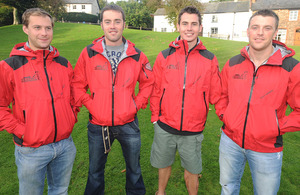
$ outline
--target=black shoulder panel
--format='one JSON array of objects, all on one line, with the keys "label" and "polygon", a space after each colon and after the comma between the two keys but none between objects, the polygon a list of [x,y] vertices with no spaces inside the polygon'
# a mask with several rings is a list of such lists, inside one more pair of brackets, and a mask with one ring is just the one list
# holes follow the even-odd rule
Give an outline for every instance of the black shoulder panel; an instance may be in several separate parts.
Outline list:
[{"label": "black shoulder panel", "polygon": [[170,55],[174,53],[176,50],[174,47],[169,47],[169,48],[162,51],[162,54],[165,59]]},{"label": "black shoulder panel", "polygon": [[210,60],[212,60],[213,59],[215,55],[209,51],[207,50],[199,50],[199,53],[204,57]]},{"label": "black shoulder panel", "polygon": [[92,46],[94,46],[94,44],[91,44],[87,46],[87,50],[89,57],[90,58],[91,58],[97,54],[99,53],[91,49]]},{"label": "black shoulder panel", "polygon": [[299,63],[299,61],[291,57],[287,57],[289,58],[284,59],[282,63],[282,68],[289,72],[291,72],[295,66]]},{"label": "black shoulder panel", "polygon": [[65,67],[68,67],[68,60],[66,58],[59,56],[55,58],[54,57],[54,61],[60,64]]},{"label": "black shoulder panel", "polygon": [[131,58],[132,58],[136,61],[138,62],[140,57],[141,52],[142,51],[136,48],[135,49],[138,54],[131,56]]},{"label": "black shoulder panel", "polygon": [[4,60],[13,70],[16,70],[24,65],[28,63],[28,61],[25,56],[13,56]]},{"label": "black shoulder panel", "polygon": [[238,64],[240,64],[245,60],[245,56],[244,58],[240,53],[239,55],[237,55],[233,57],[229,60],[229,66],[234,66]]}]

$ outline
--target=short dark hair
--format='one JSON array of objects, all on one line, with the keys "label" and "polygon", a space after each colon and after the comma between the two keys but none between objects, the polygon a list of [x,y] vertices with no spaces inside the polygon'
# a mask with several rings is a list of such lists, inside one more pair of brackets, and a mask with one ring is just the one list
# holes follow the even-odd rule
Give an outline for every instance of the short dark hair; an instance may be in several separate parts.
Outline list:
[{"label": "short dark hair", "polygon": [[251,16],[249,20],[248,27],[250,26],[250,23],[253,17],[257,16],[261,16],[266,17],[266,16],[273,17],[275,20],[275,28],[276,26],[275,30],[277,30],[278,29],[279,19],[278,15],[273,11],[268,9],[264,9],[260,10],[256,12]]},{"label": "short dark hair", "polygon": [[115,4],[108,4],[110,5],[106,5],[101,11],[100,16],[100,22],[102,22],[103,18],[103,14],[105,11],[112,10],[120,12],[122,14],[122,18],[124,22],[125,20],[125,14],[122,8],[119,6]]},{"label": "short dark hair", "polygon": [[51,19],[52,27],[54,26],[54,21],[52,17],[48,12],[43,9],[39,8],[32,8],[28,9],[23,13],[22,18],[22,24],[26,26],[27,27],[28,27],[29,21],[29,17],[32,16],[42,16],[46,17],[47,16]]},{"label": "short dark hair", "polygon": [[192,14],[196,14],[198,17],[199,25],[201,25],[201,15],[199,10],[195,7],[191,6],[186,6],[188,7],[183,8],[180,12],[178,16],[178,24],[180,24],[181,20],[181,16],[185,13]]}]

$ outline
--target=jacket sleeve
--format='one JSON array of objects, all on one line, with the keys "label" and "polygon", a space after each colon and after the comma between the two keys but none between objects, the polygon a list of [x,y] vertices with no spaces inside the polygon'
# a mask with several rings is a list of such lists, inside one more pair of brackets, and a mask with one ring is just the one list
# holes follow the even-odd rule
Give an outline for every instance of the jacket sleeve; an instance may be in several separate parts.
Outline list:
[{"label": "jacket sleeve", "polygon": [[76,117],[76,123],[77,121],[77,115],[80,110],[80,108],[79,110],[80,105],[76,105],[75,102],[75,101],[72,90],[73,90],[71,86],[72,80],[73,80],[74,72],[72,66],[70,62],[68,62],[68,73],[69,77],[70,89],[70,103],[73,111]]},{"label": "jacket sleeve", "polygon": [[209,100],[210,104],[215,104],[219,101],[221,94],[221,80],[220,75],[218,62],[216,57],[215,55],[212,61],[212,75],[210,83],[210,95]]},{"label": "jacket sleeve", "polygon": [[80,107],[83,105],[82,104],[86,106],[89,105],[92,100],[90,95],[86,93],[89,86],[88,85],[86,74],[86,64],[88,63],[86,58],[87,54],[87,49],[85,48],[80,55],[78,60],[74,69],[74,73],[71,85],[71,89],[72,95],[74,99],[74,104],[76,107]]},{"label": "jacket sleeve", "polygon": [[152,91],[154,79],[153,71],[151,66],[147,58],[144,53],[141,53],[141,64],[142,64],[140,72],[138,78],[139,86],[139,90],[137,95],[135,98],[135,102],[137,105],[138,111],[140,108],[144,109],[146,108],[148,103],[148,99]]},{"label": "jacket sleeve", "polygon": [[160,53],[157,57],[155,63],[153,67],[153,69],[155,80],[152,93],[150,97],[150,109],[152,113],[151,118],[151,122],[153,122],[158,121],[160,108],[160,100],[162,96],[163,90],[162,88],[161,90],[162,74],[163,74],[161,65],[162,61],[160,56],[163,55]]},{"label": "jacket sleeve", "polygon": [[223,121],[223,114],[224,114],[226,109],[228,105],[229,100],[228,93],[228,65],[229,61],[228,61],[223,68],[221,72],[221,95],[219,100],[215,105],[216,113],[220,120]]},{"label": "jacket sleeve", "polygon": [[293,111],[287,116],[285,116],[281,119],[280,119],[279,123],[281,134],[288,132],[300,131],[300,76],[299,78],[300,72],[300,63],[298,63],[294,68],[291,73],[287,91],[287,102],[290,107],[291,107]]},{"label": "jacket sleeve", "polygon": [[9,133],[13,134],[20,138],[24,135],[25,130],[25,126],[24,123],[15,118],[10,107],[10,105],[13,101],[14,89],[13,74],[13,70],[7,65],[5,61],[1,61],[0,64],[0,131],[3,131],[4,129]]}]

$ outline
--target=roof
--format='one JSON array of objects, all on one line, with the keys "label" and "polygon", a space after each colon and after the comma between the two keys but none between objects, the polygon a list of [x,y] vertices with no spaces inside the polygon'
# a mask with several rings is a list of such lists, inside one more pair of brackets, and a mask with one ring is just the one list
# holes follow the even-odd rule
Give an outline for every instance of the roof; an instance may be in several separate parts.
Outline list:
[{"label": "roof", "polygon": [[256,2],[252,4],[252,10],[255,11],[262,9],[270,9],[274,10],[283,9],[300,9],[300,1],[298,0],[256,0]]},{"label": "roof", "polygon": [[221,2],[207,3],[203,3],[204,7],[204,9],[203,13],[205,14],[220,13],[237,12],[248,12],[250,8],[249,3],[248,1],[239,2],[235,2],[232,1],[228,2]]},{"label": "roof", "polygon": [[158,8],[154,14],[152,15],[156,16],[163,15],[167,15],[166,12],[165,8]]},{"label": "roof", "polygon": [[92,4],[97,2],[94,0],[62,0],[67,4]]}]

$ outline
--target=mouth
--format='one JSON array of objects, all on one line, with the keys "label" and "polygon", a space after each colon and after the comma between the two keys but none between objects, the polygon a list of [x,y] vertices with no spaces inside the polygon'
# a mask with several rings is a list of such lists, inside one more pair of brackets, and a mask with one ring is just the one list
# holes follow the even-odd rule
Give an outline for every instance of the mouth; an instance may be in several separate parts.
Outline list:
[{"label": "mouth", "polygon": [[264,38],[255,38],[254,40],[258,42],[261,42],[265,40]]}]

